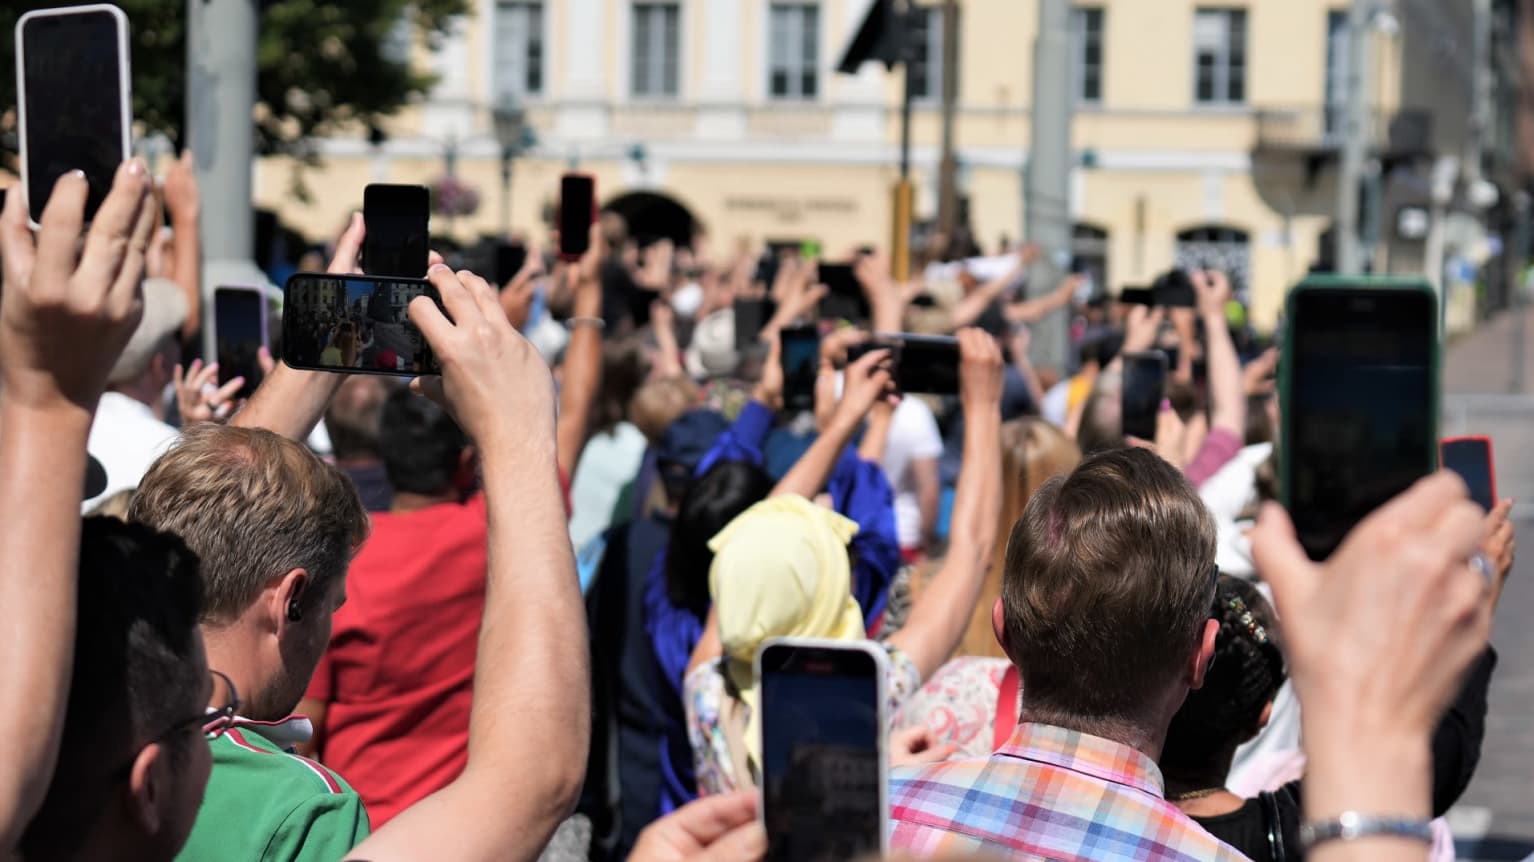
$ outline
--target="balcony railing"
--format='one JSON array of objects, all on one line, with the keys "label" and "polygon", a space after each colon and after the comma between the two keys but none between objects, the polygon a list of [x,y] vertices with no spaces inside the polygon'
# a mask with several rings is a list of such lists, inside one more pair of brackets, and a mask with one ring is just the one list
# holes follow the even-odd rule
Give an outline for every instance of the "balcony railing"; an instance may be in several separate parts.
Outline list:
[{"label": "balcony railing", "polygon": [[[1343,106],[1326,105],[1318,107],[1258,110],[1257,115],[1257,147],[1262,150],[1303,152],[1309,154],[1335,153],[1341,149],[1346,125]],[[1401,156],[1429,152],[1431,142],[1431,114],[1423,110],[1411,109],[1391,112],[1372,110],[1366,114],[1363,132],[1371,152]]]}]

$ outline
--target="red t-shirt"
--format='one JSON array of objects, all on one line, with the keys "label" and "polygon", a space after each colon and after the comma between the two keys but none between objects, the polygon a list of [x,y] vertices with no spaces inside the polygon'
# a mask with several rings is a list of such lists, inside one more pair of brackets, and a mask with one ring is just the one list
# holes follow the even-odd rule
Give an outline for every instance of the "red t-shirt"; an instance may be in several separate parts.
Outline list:
[{"label": "red t-shirt", "polygon": [[484,494],[476,494],[463,504],[442,504],[409,513],[374,513],[371,535],[349,567],[346,602],[334,617],[331,642],[309,686],[308,697],[329,703],[320,739],[319,759],[343,776],[361,795],[375,831],[405,808],[451,782],[465,768],[477,640],[485,601],[487,558],[487,515]]}]

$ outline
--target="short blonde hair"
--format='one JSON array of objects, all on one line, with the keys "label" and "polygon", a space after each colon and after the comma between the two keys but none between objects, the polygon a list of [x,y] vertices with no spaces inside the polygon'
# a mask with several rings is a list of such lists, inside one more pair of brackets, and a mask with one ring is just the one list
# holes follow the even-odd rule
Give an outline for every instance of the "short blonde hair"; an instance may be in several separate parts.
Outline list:
[{"label": "short blonde hair", "polygon": [[272,580],[296,568],[306,569],[312,581],[305,600],[319,602],[335,579],[344,577],[351,556],[368,534],[369,520],[352,480],[298,443],[263,429],[219,426],[211,423],[188,427],[176,445],[156,461],[138,487],[128,511],[128,520],[178,535],[200,559],[205,595],[203,622],[222,623],[236,619]]},{"label": "short blonde hair", "polygon": [[698,386],[690,379],[683,376],[673,376],[650,381],[642,386],[634,395],[629,406],[630,419],[644,435],[651,445],[655,445],[674,421],[698,403],[699,395]]}]

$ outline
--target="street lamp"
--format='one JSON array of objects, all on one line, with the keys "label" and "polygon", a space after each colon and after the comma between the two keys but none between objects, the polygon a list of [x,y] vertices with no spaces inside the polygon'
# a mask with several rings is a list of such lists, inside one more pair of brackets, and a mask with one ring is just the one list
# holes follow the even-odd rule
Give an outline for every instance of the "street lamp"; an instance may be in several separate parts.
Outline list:
[{"label": "street lamp", "polygon": [[511,228],[511,198],[512,162],[524,144],[525,122],[525,113],[512,96],[507,95],[500,100],[492,111],[495,136],[500,147],[502,191],[500,222],[502,237],[508,236]]}]

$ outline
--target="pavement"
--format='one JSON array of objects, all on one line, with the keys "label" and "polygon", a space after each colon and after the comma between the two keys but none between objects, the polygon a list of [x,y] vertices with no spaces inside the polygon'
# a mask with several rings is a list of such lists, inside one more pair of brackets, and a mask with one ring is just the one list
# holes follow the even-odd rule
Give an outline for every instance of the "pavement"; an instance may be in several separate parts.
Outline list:
[{"label": "pavement", "polygon": [[1499,495],[1518,499],[1513,515],[1523,547],[1498,609],[1492,640],[1500,659],[1492,682],[1485,739],[1477,774],[1459,803],[1448,815],[1460,860],[1522,860],[1534,855],[1534,628],[1528,621],[1534,618],[1534,349],[1524,351],[1521,384],[1513,370],[1518,313],[1523,315],[1526,331],[1534,337],[1534,309],[1502,314],[1448,346],[1444,363],[1443,435],[1482,434],[1492,437]]}]

